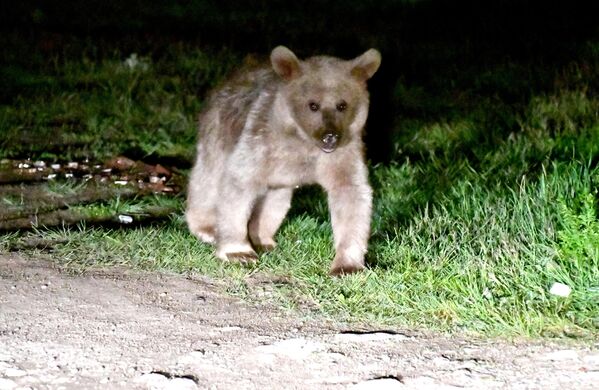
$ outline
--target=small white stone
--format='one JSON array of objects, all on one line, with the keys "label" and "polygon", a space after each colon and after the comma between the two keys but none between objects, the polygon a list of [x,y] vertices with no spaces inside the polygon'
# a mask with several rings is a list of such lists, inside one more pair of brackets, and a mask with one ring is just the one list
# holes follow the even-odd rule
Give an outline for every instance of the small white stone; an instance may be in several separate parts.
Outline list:
[{"label": "small white stone", "polygon": [[36,161],[33,163],[34,167],[39,168],[44,168],[46,165],[47,164],[43,161]]},{"label": "small white stone", "polygon": [[125,224],[129,224],[133,222],[133,218],[131,216],[125,215],[119,215],[118,218],[119,222]]},{"label": "small white stone", "polygon": [[567,285],[562,283],[556,282],[551,286],[550,291],[549,289],[550,294],[562,297],[568,297],[571,293],[571,288]]},{"label": "small white stone", "polygon": [[51,164],[51,166],[50,166],[53,170],[57,170],[61,168],[61,166],[62,165],[58,164],[54,163],[56,164]]},{"label": "small white stone", "polygon": [[128,181],[126,180],[118,180],[114,182],[114,184],[121,185],[127,185],[128,183]]},{"label": "small white stone", "polygon": [[75,169],[78,168],[79,164],[76,162],[69,162],[67,165],[68,169],[69,168]]},{"label": "small white stone", "polygon": [[488,288],[485,288],[482,294],[484,298],[489,299],[491,299],[493,296],[491,292]]},{"label": "small white stone", "polygon": [[131,70],[138,70],[145,71],[149,68],[149,64],[148,60],[142,57],[138,57],[137,53],[132,53],[123,63],[125,67]]}]

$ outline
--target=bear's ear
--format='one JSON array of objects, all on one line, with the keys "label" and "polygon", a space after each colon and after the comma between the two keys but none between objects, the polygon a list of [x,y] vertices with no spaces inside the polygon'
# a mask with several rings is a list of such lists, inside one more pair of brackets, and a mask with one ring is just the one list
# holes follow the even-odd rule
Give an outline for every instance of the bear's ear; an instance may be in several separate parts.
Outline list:
[{"label": "bear's ear", "polygon": [[371,78],[378,69],[380,65],[381,61],[381,55],[379,51],[375,49],[370,49],[364,53],[360,56],[350,61],[351,63],[351,75],[361,81],[365,81]]},{"label": "bear's ear", "polygon": [[272,66],[277,74],[285,80],[289,81],[300,76],[301,72],[299,60],[291,50],[283,46],[279,46],[272,50],[270,58]]}]

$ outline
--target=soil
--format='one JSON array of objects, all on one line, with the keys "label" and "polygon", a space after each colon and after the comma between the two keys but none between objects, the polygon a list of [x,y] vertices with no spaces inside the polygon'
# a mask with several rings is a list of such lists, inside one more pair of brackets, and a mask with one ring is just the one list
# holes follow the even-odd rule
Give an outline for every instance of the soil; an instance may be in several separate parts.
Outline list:
[{"label": "soil", "polygon": [[0,389],[26,388],[41,389],[204,389],[261,388],[318,389],[527,388],[596,389],[599,382],[599,343],[568,341],[509,341],[394,329],[373,329],[357,324],[338,323],[306,312],[292,312],[275,306],[270,299],[244,300],[226,295],[224,283],[206,278],[114,268],[76,273],[58,266],[56,262],[27,258],[17,253],[0,254]]}]

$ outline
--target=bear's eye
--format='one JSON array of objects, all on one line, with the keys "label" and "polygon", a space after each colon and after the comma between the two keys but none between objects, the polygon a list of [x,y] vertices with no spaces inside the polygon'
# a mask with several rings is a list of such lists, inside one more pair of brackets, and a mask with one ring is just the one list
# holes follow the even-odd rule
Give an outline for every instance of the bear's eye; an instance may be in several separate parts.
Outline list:
[{"label": "bear's eye", "polygon": [[337,111],[342,112],[344,112],[347,108],[347,103],[344,101],[340,101],[336,106]]},{"label": "bear's eye", "polygon": [[314,112],[318,111],[320,109],[320,105],[317,103],[312,101],[311,103],[310,101],[308,105],[310,110]]}]

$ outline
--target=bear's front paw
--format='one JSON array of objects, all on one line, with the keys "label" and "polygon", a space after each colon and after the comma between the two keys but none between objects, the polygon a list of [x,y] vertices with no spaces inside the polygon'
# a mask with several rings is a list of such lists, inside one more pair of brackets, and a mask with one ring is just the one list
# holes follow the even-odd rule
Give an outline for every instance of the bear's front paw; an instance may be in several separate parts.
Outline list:
[{"label": "bear's front paw", "polygon": [[258,260],[258,256],[251,246],[248,244],[241,245],[226,245],[220,248],[217,252],[217,257],[224,261],[231,262],[235,262],[243,264],[255,264]]},{"label": "bear's front paw", "polygon": [[254,247],[258,253],[270,252],[276,248],[277,244],[272,238],[262,239],[253,238],[252,240],[251,240]]},{"label": "bear's front paw", "polygon": [[215,237],[215,231],[214,227],[209,226],[209,227],[198,228],[194,230],[191,232],[203,242],[209,244],[214,244],[216,240]]},{"label": "bear's front paw", "polygon": [[253,264],[257,262],[258,260],[258,255],[253,251],[249,252],[240,252],[226,253],[225,255],[227,259],[227,261],[232,262],[237,262],[243,264]]},{"label": "bear's front paw", "polygon": [[363,262],[353,261],[341,257],[337,257],[333,262],[329,274],[332,276],[340,276],[359,272],[365,269]]}]

